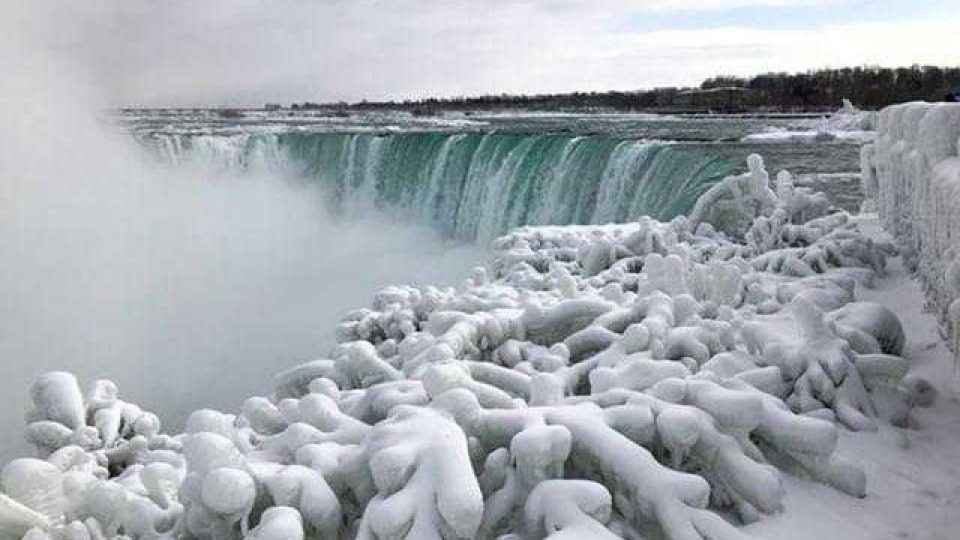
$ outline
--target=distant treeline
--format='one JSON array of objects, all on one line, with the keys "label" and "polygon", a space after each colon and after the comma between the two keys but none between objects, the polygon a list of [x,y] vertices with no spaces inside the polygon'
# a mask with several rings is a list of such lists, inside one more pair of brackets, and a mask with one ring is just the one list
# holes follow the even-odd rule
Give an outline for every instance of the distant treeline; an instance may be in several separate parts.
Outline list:
[{"label": "distant treeline", "polygon": [[[843,98],[848,98],[859,108],[876,109],[895,103],[914,100],[941,101],[956,93],[960,87],[960,67],[915,66],[901,68],[857,67],[838,69],[823,69],[794,74],[782,73],[767,73],[748,78],[720,76],[706,80],[697,88],[666,87],[640,91],[582,92],[560,94],[518,95],[503,94],[471,97],[433,98],[398,102],[318,103],[305,102],[291,105],[291,109],[364,110],[402,109],[417,114],[434,114],[444,111],[505,109],[688,112],[816,112],[833,110],[841,106]],[[275,110],[280,105],[267,105]]]}]

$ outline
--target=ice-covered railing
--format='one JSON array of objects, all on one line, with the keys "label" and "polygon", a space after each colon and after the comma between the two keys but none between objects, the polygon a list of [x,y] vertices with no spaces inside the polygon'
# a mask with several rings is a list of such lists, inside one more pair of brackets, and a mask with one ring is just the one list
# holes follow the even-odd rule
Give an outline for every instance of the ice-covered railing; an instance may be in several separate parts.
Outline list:
[{"label": "ice-covered railing", "polygon": [[[960,295],[960,104],[948,103],[934,104],[918,102],[888,107],[880,112],[878,136],[875,143],[862,149],[862,169],[865,194],[879,213],[886,229],[892,233],[901,247],[905,261],[911,269],[916,271],[931,306],[956,340],[960,338],[960,303],[956,303]],[[955,341],[953,347],[956,354],[960,354],[960,347]]]},{"label": "ice-covered railing", "polygon": [[912,406],[928,405],[934,397],[928,383],[907,375],[903,331],[897,317],[882,305],[854,302],[854,289],[883,271],[892,246],[874,243],[821,196],[793,185],[789,174],[780,173],[773,187],[759,157],[751,157],[749,173],[728,178],[705,194],[693,217],[662,223],[646,217],[628,225],[522,228],[496,240],[492,269],[477,268],[459,289],[389,287],[376,294],[371,307],[351,312],[337,328],[339,344],[330,355],[279,373],[273,394],[249,398],[235,415],[204,409],[192,414],[182,435],[163,435],[157,417],[121,399],[114,384],[97,380],[85,394],[70,373],[47,373],[34,384],[26,434],[39,457],[14,460],[0,472],[0,538],[37,540],[170,539],[301,540],[305,538],[416,539],[667,538],[671,540],[730,540],[748,537],[738,526],[783,510],[782,471],[807,476],[858,498],[867,492],[865,472],[836,452],[839,429],[872,430],[881,422],[908,425]]}]

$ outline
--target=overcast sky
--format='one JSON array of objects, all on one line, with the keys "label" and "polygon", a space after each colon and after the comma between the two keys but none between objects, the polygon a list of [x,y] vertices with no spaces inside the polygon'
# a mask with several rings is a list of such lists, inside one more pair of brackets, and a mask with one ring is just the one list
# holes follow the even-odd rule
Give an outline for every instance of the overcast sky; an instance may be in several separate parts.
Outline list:
[{"label": "overcast sky", "polygon": [[280,0],[92,0],[88,2],[45,2],[47,12],[25,24],[29,33],[52,45],[115,105],[254,105],[269,101],[325,101],[463,95],[648,88],[657,86],[695,84],[715,74],[747,75],[767,71],[791,71],[851,65],[960,64],[960,10],[953,0]]}]

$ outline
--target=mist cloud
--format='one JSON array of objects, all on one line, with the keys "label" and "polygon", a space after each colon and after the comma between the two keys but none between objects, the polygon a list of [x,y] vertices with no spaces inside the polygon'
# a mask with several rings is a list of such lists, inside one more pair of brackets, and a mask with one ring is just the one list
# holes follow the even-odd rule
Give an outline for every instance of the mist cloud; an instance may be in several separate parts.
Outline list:
[{"label": "mist cloud", "polygon": [[467,268],[484,260],[476,248],[450,246],[434,232],[371,214],[348,220],[330,215],[316,189],[268,174],[237,175],[202,169],[168,169],[149,161],[127,135],[112,127],[97,108],[103,101],[89,82],[77,84],[75,59],[47,49],[29,25],[37,24],[29,12],[6,10],[0,30],[13,47],[0,49],[0,66],[16,75],[0,79],[0,329],[0,391],[5,403],[0,415],[0,458],[26,452],[20,435],[31,381],[46,370],[71,370],[88,383],[98,377],[118,381],[123,397],[157,412],[174,427],[192,410],[205,406],[234,411],[245,396],[272,391],[271,375],[289,366],[323,356],[333,344],[333,325],[348,311],[368,304],[379,287],[393,283],[450,283],[464,276]]}]

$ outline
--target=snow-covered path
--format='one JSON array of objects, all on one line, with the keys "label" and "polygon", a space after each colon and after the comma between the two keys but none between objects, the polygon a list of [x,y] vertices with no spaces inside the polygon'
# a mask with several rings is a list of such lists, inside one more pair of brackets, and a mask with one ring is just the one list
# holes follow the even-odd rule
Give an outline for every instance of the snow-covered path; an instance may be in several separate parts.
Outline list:
[{"label": "snow-covered path", "polygon": [[[919,284],[911,278],[898,257],[888,261],[888,274],[876,281],[874,289],[858,289],[858,300],[877,302],[891,308],[901,318],[908,341],[904,355],[911,363],[911,371],[931,382],[940,393],[932,408],[917,408],[912,412],[917,428],[906,430],[883,424],[878,433],[841,431],[840,451],[861,463],[867,474],[868,486],[866,499],[855,499],[827,486],[786,474],[785,512],[766,518],[745,529],[760,537],[781,540],[815,539],[820,540],[952,540],[960,538],[960,381],[954,373],[951,354],[940,335],[937,320],[924,311],[924,298]],[[863,231],[880,237],[886,236],[875,216],[857,217]]]}]

